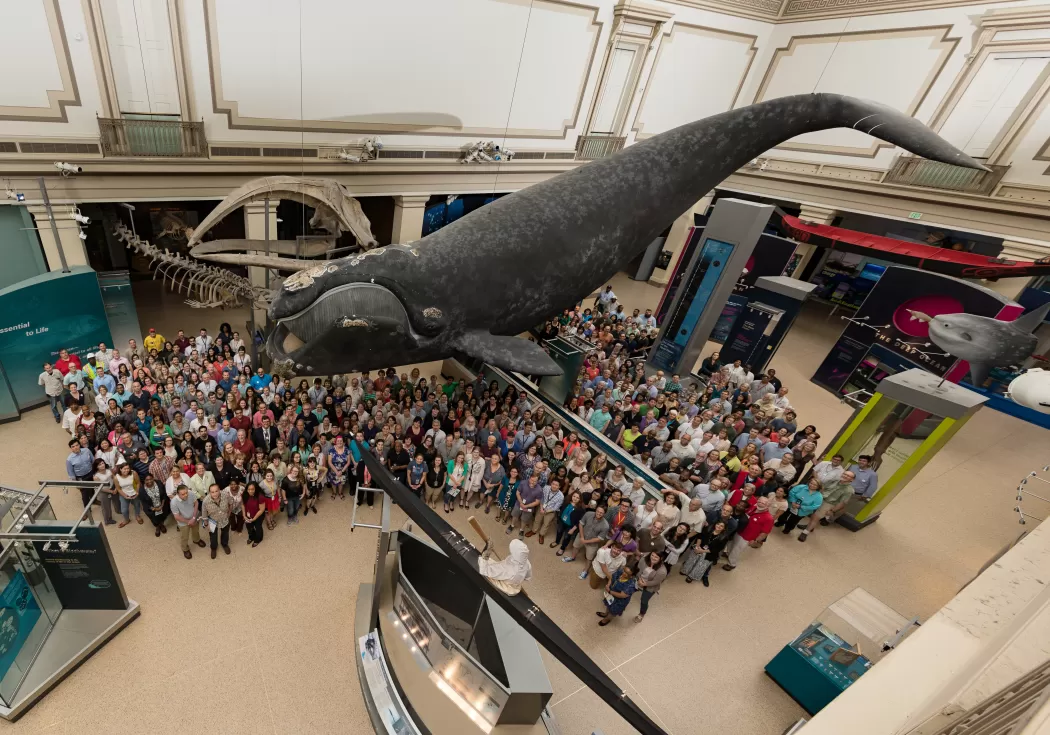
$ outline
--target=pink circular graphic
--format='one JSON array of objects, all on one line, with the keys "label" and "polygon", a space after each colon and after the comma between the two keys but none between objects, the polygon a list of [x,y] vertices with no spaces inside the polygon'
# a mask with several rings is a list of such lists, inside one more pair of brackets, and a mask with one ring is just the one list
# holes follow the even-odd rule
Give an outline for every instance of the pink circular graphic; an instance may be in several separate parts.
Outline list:
[{"label": "pink circular graphic", "polygon": [[902,332],[910,336],[924,338],[928,337],[928,322],[912,318],[910,311],[921,312],[931,317],[946,314],[959,313],[964,311],[964,307],[960,301],[951,297],[942,295],[929,295],[915,298],[908,301],[898,307],[893,314],[893,325]]}]

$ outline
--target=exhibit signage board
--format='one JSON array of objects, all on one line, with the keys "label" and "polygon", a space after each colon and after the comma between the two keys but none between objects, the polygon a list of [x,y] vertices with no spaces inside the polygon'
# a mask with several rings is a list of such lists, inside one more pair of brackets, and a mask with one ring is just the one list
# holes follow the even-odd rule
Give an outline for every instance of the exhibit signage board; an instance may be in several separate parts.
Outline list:
[{"label": "exhibit signage board", "polygon": [[749,299],[745,296],[735,294],[730,296],[718,319],[712,331],[710,339],[712,341],[724,344],[728,338],[731,330],[740,316],[746,309]]},{"label": "exhibit signage board", "polygon": [[732,243],[708,238],[703,244],[699,263],[691,275],[685,288],[688,300],[679,303],[670,317],[664,338],[651,357],[653,366],[672,372],[676,371],[678,361],[689,342],[701,316],[709,304],[734,247]]},{"label": "exhibit signage board", "polygon": [[29,279],[0,291],[0,358],[3,362],[3,368],[18,407],[23,409],[46,403],[46,395],[37,382],[44,361],[55,362],[62,347],[80,356],[82,360],[102,342],[113,344],[96,273],[87,267],[76,267],[70,273],[52,272]]},{"label": "exhibit signage board", "polygon": [[720,359],[725,364],[732,364],[736,359],[749,366],[758,354],[765,348],[771,326],[783,313],[766,305],[755,302],[751,302],[735,322],[727,337],[725,344],[720,353]]},{"label": "exhibit signage board", "polygon": [[21,571],[17,571],[0,594],[0,680],[5,676],[17,657],[40,617],[41,610],[30,588],[28,581]]},{"label": "exhibit signage board", "polygon": [[816,383],[839,394],[871,348],[875,344],[913,365],[954,382],[961,380],[968,372],[968,364],[949,355],[929,342],[927,322],[912,318],[912,311],[934,316],[960,312],[1011,321],[1021,314],[1023,308],[995,292],[971,282],[932,272],[901,266],[890,266],[885,272],[854,315],[843,317],[847,324],[841,335],[811,379]]},{"label": "exhibit signage board", "polygon": [[[63,607],[67,609],[94,609],[127,610],[128,601],[101,526],[85,524],[77,528],[76,542],[70,542],[65,550],[58,542],[33,542],[41,563]],[[23,533],[68,533],[73,524],[58,522],[37,523],[24,526]]]}]

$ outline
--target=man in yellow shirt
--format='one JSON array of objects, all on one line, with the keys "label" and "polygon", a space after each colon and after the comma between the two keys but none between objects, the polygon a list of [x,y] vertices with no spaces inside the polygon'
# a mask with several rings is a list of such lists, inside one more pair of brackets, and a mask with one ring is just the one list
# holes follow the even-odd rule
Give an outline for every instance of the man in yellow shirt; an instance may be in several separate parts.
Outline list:
[{"label": "man in yellow shirt", "polygon": [[145,337],[143,341],[148,354],[152,350],[157,350],[158,354],[163,349],[165,341],[164,337],[157,332],[155,328],[150,328],[148,331],[148,336]]}]

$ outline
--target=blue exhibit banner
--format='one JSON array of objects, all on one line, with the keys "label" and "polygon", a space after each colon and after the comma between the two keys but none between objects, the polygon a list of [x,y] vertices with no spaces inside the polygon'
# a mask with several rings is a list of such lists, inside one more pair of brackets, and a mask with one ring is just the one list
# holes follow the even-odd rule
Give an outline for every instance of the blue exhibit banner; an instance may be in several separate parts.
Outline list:
[{"label": "blue exhibit banner", "polygon": [[40,617],[41,612],[27,580],[21,571],[16,571],[12,579],[0,594],[0,680],[4,677],[20,652]]},{"label": "blue exhibit banner", "polygon": [[37,384],[43,362],[56,360],[60,349],[67,349],[85,361],[86,353],[95,351],[101,341],[113,345],[108,321],[96,273],[87,267],[75,267],[69,273],[53,272],[25,280],[0,291],[0,358],[3,362],[3,371],[19,409],[25,409],[48,402],[43,389]]},{"label": "blue exhibit banner", "polygon": [[702,243],[698,264],[689,277],[680,301],[674,306],[674,311],[660,340],[651,354],[650,361],[655,367],[674,372],[679,369],[678,364],[702,315],[707,307],[725,268],[726,263],[734,248],[733,244],[709,238]]}]

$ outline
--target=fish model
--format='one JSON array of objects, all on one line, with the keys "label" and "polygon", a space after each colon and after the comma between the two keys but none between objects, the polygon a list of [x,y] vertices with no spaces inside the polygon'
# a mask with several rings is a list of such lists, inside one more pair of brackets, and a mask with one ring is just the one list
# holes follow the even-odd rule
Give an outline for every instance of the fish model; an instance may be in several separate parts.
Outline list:
[{"label": "fish model", "polygon": [[909,310],[912,318],[927,322],[930,341],[951,355],[969,363],[971,384],[975,386],[981,386],[992,368],[1019,364],[1032,355],[1037,345],[1037,339],[1032,332],[1042,323],[1050,309],[1050,302],[1010,322],[966,313],[943,314],[932,317],[924,313]]},{"label": "fish model", "polygon": [[1011,381],[1008,388],[1009,397],[1017,403],[1044,414],[1050,414],[1050,371],[1039,368],[1033,368],[1026,371]]},{"label": "fish model", "polygon": [[460,352],[503,368],[535,375],[554,375],[563,372],[538,344],[517,336],[591,294],[640,253],[683,212],[726,177],[770,148],[801,134],[837,127],[855,128],[932,160],[972,168],[984,168],[914,119],[878,103],[829,94],[787,96],[727,112],[667,131],[631,146],[609,158],[594,161],[504,197],[411,244],[381,247],[298,271],[285,281],[269,310],[275,324],[266,344],[273,359],[313,373],[330,374],[442,359]]}]

